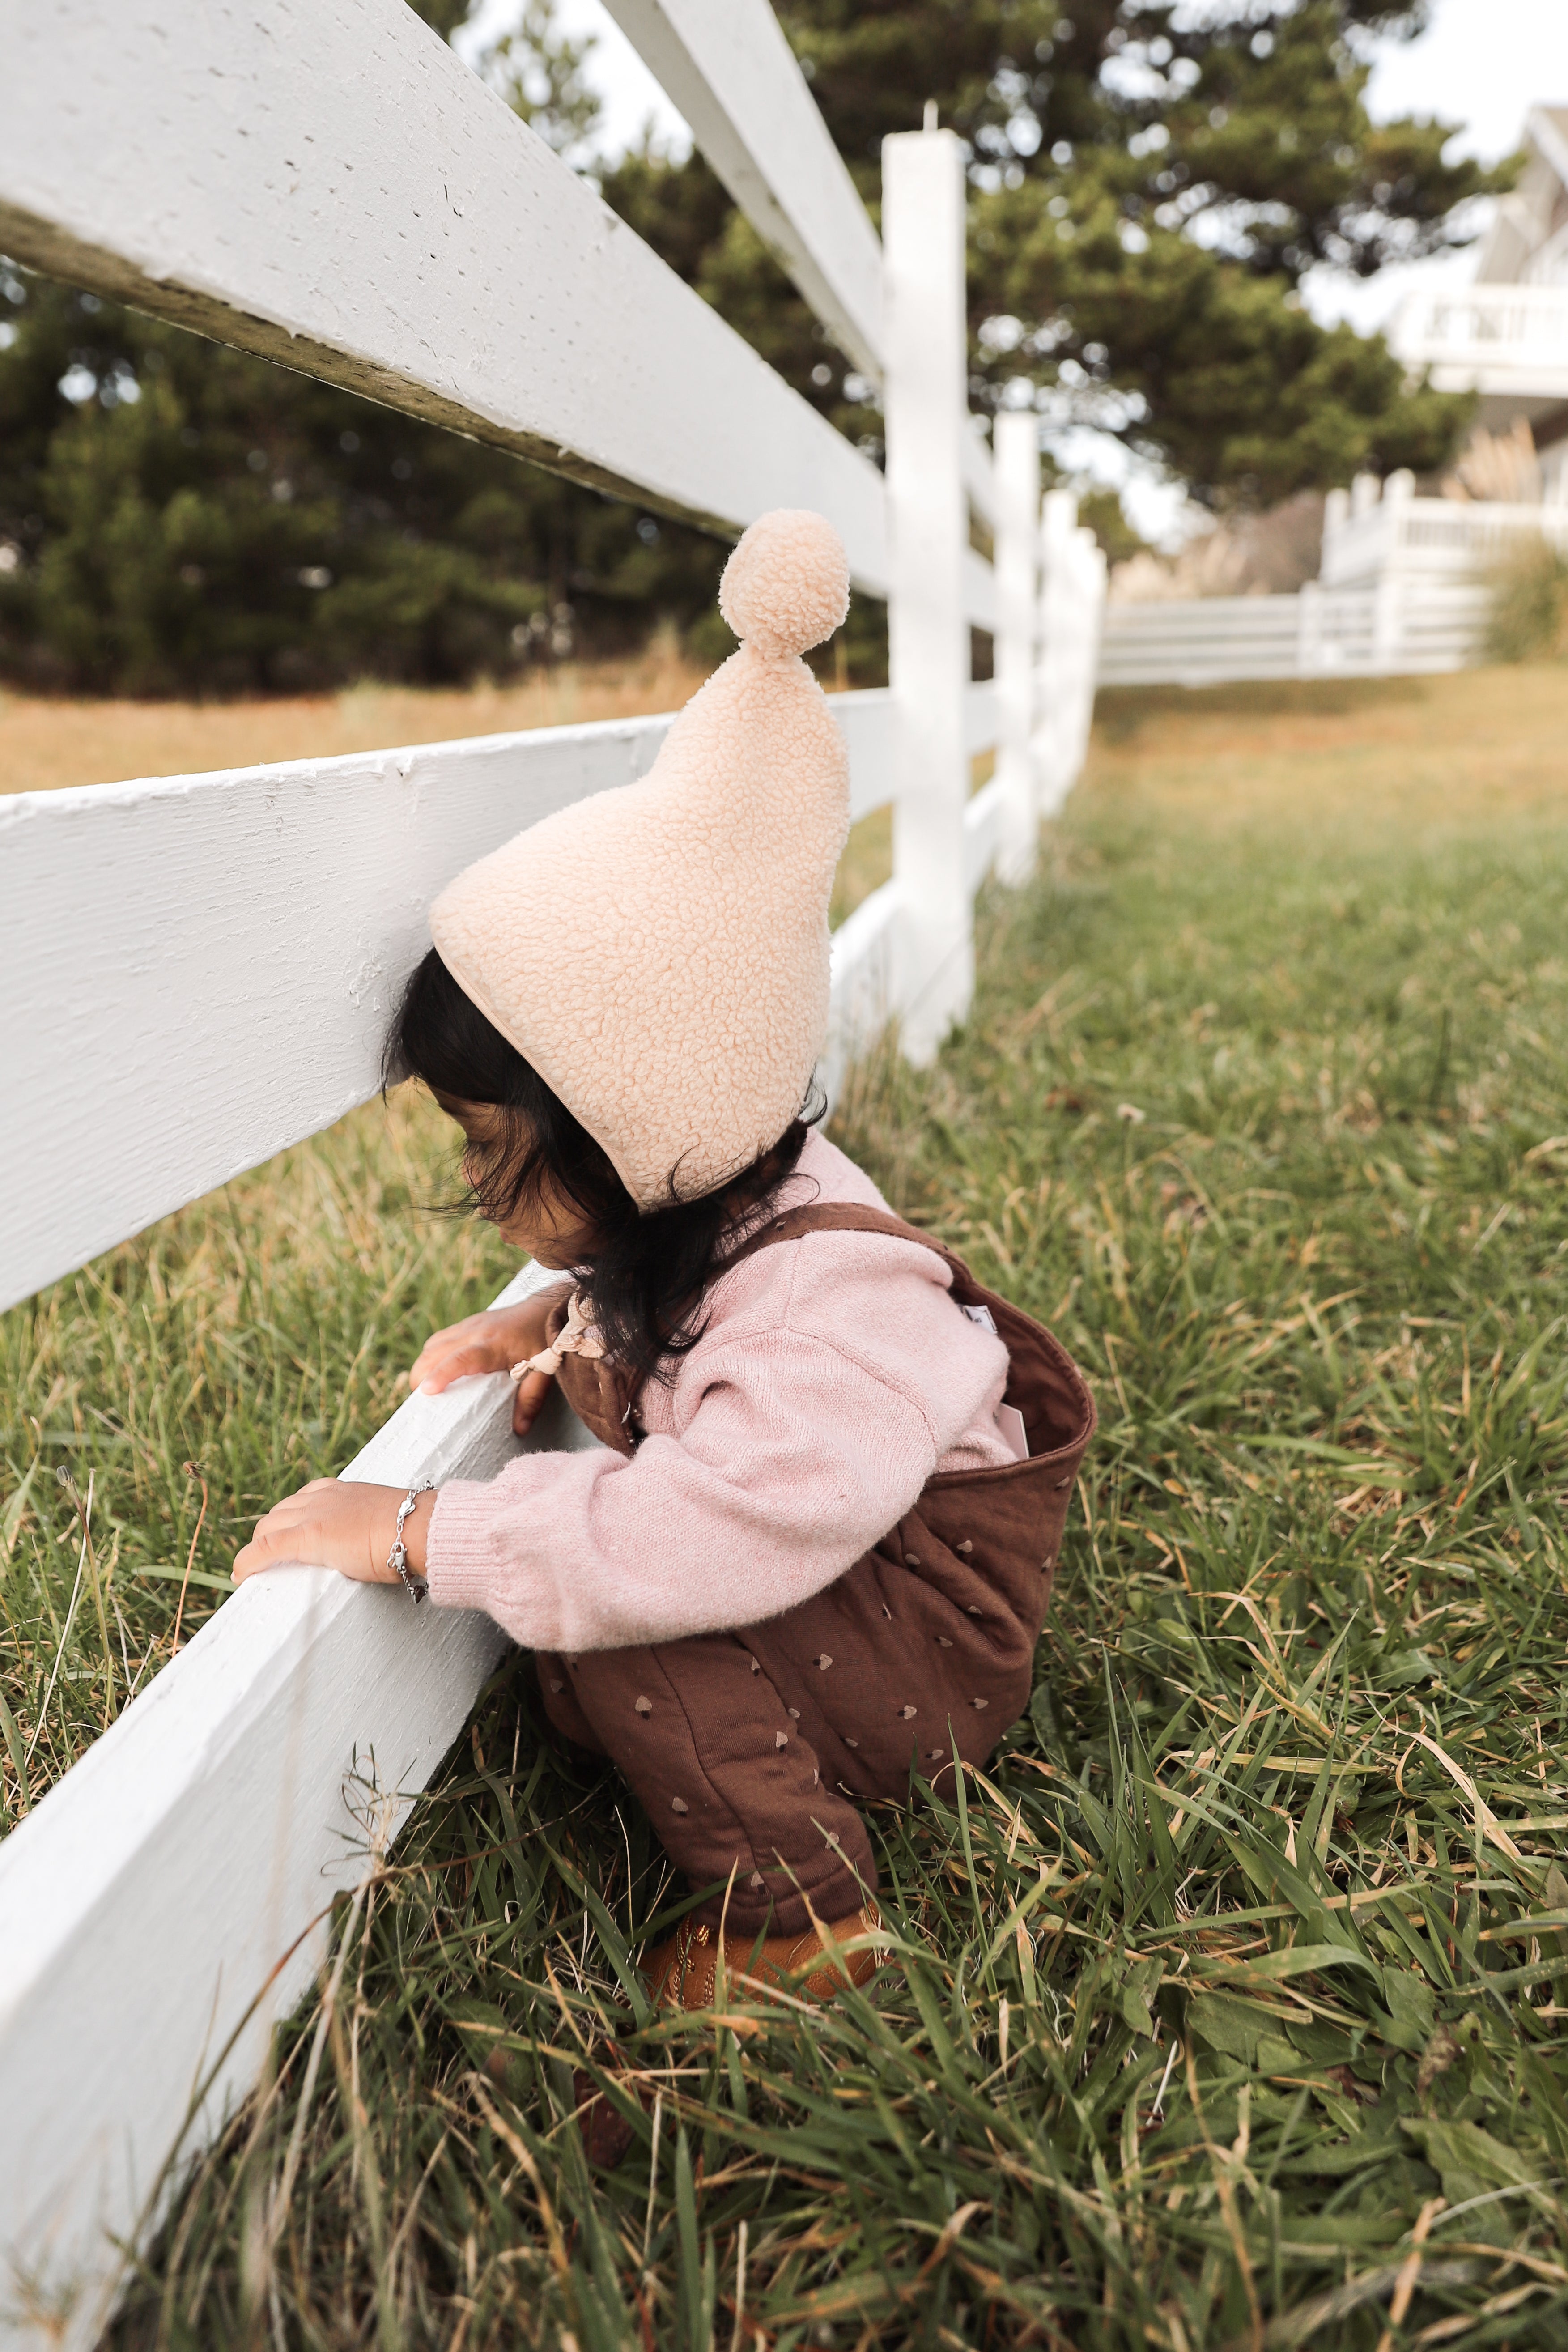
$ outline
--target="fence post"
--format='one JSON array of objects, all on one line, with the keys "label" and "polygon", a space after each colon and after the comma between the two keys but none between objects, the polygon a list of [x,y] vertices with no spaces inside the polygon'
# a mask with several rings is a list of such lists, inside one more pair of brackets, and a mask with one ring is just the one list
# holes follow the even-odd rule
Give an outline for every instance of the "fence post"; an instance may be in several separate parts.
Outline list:
[{"label": "fence post", "polygon": [[892,134],[883,142],[885,421],[890,590],[889,608],[889,672],[898,732],[899,787],[894,804],[894,871],[900,898],[894,1007],[900,1015],[902,1049],[915,1062],[928,1061],[971,1002],[973,969],[972,909],[965,875],[963,816],[969,784],[963,701],[972,665],[963,585],[968,534],[963,458],[967,414],[964,151],[952,131]]},{"label": "fence post", "polygon": [[1415,493],[1415,476],[1406,468],[1391,475],[1384,486],[1383,499],[1385,530],[1376,584],[1373,627],[1373,662],[1378,674],[1396,674],[1403,665],[1407,574],[1405,547],[1409,519],[1408,509]]},{"label": "fence post", "polygon": [[1003,793],[998,867],[1003,880],[1015,884],[1026,880],[1035,866],[1039,817],[1033,738],[1038,610],[1037,586],[1039,554],[1039,446],[1037,420],[1033,410],[1004,411],[995,419],[994,445],[998,512],[995,550],[998,625],[995,651],[998,714],[997,773]]},{"label": "fence post", "polygon": [[1072,766],[1067,790],[1075,784],[1088,758],[1095,709],[1100,659],[1109,586],[1109,562],[1091,529],[1079,524],[1073,534],[1079,561],[1074,600],[1078,650]]},{"label": "fence post", "polygon": [[1064,762],[1065,605],[1062,556],[1076,521],[1077,501],[1072,492],[1058,488],[1047,491],[1043,500],[1040,526],[1038,653],[1036,678],[1036,770],[1038,780],[1038,807],[1042,817],[1053,814],[1063,795],[1061,774]]}]

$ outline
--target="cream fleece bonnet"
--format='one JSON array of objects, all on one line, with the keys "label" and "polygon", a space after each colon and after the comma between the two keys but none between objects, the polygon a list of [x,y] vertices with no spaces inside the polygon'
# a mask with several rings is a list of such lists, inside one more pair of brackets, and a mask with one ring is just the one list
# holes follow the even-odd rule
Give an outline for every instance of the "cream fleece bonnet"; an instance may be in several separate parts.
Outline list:
[{"label": "cream fleece bonnet", "polygon": [[842,736],[801,655],[833,633],[848,609],[847,562],[834,529],[816,512],[781,509],[760,518],[741,539],[722,574],[720,608],[742,644],[678,715],[647,775],[558,811],[462,872],[437,898],[429,919],[435,947],[462,988],[603,1147],[632,1196],[645,1211],[710,1192],[773,1146],[800,1110],[825,1034],[828,1004],[828,897],[848,825],[847,759]]}]

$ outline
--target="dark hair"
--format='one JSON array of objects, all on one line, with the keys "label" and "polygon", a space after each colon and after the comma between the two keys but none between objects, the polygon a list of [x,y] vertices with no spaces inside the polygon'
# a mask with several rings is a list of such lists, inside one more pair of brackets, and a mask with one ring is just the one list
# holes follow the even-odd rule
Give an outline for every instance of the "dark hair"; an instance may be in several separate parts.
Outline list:
[{"label": "dark hair", "polygon": [[764,1210],[796,1165],[809,1128],[823,1108],[810,1101],[776,1143],[748,1168],[699,1200],[682,1201],[672,1181],[668,1204],[639,1211],[605,1152],[521,1055],[471,1001],[432,948],[411,976],[387,1039],[383,1064],[384,1088],[412,1076],[452,1101],[495,1108],[501,1115],[495,1142],[468,1148],[463,1161],[468,1207],[499,1223],[538,1203],[546,1182],[580,1212],[594,1243],[577,1272],[590,1292],[595,1325],[609,1354],[640,1379],[656,1373],[662,1359],[689,1351],[701,1335],[700,1299],[732,1246],[736,1223]]}]

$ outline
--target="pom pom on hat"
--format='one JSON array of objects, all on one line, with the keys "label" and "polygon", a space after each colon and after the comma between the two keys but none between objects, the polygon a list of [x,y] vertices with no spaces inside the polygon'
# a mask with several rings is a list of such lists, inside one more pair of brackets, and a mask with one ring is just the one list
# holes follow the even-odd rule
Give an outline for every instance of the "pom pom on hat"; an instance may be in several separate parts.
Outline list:
[{"label": "pom pom on hat", "polygon": [[800,655],[830,636],[847,616],[849,593],[848,565],[838,536],[826,519],[812,511],[781,509],[762,517],[743,536],[726,564],[719,593],[720,611],[736,635],[768,658]]},{"label": "pom pom on hat", "polygon": [[783,510],[762,517],[742,537],[724,571],[721,609],[743,643],[678,716],[647,776],[559,810],[461,873],[437,898],[429,919],[435,945],[458,982],[603,1147],[632,1196],[645,1210],[702,1196],[753,1163],[799,1115],[825,1036],[828,1006],[828,898],[849,821],[847,753],[826,699],[798,655],[831,634],[847,610],[847,563],[833,527],[812,511]]}]

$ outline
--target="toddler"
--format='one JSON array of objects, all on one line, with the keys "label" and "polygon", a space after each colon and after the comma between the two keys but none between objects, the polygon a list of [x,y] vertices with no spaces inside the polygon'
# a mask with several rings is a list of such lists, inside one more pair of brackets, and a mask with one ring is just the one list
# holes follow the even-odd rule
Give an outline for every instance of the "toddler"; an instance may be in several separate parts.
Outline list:
[{"label": "toddler", "polygon": [[890,1213],[871,1181],[808,1124],[808,1098],[827,1017],[829,891],[848,822],[847,756],[827,703],[800,656],[843,621],[848,578],[837,538],[817,515],[781,511],[752,526],[726,566],[720,605],[742,644],[679,717],[647,778],[559,810],[457,877],[431,910],[432,949],[412,976],[388,1045],[388,1078],[419,1077],[465,1135],[464,1171],[479,1212],[561,1282],[432,1336],[408,1377],[427,1393],[470,1375],[510,1370],[523,1433],[554,1381],[604,1450],[522,1454],[493,1481],[399,1490],[318,1479],[266,1515],[235,1563],[237,1578],[303,1559],[489,1615],[536,1655],[544,1712],[564,1738],[614,1759],[700,1901],[642,1966],[659,2001],[710,2006],[721,1944],[729,1969],[822,1997],[876,1970],[876,1865],[860,1807],[985,1760],[1024,1706],[1074,1478],[1095,1419],[1082,1377],[1047,1330],[977,1284],[956,1256]]}]

